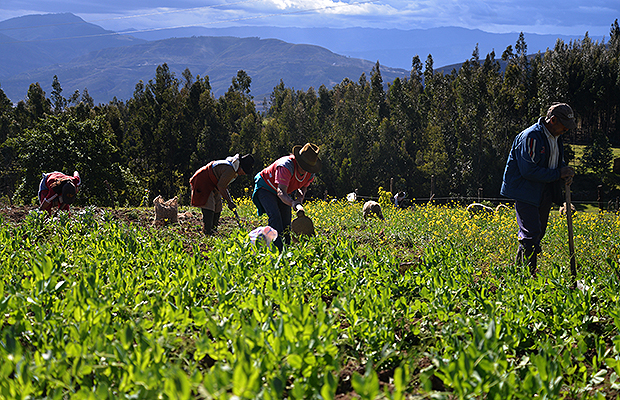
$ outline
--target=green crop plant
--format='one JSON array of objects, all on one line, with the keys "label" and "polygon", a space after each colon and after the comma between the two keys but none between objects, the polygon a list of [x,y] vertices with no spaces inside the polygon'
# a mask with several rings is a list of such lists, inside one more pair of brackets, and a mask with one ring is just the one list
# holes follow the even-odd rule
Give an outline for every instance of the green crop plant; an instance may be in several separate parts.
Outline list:
[{"label": "green crop plant", "polygon": [[[139,217],[123,223],[110,212],[92,207],[60,214],[52,219],[36,210],[17,222],[2,219],[0,226],[0,398],[269,399],[334,399],[341,396],[375,399],[589,399],[616,398],[620,392],[620,220],[617,214],[576,214],[573,219],[578,261],[578,289],[571,286],[565,220],[553,213],[540,258],[541,273],[535,278],[513,264],[516,225],[512,211],[473,217],[457,206],[422,205],[408,211],[384,205],[385,220],[362,220],[360,203],[315,201],[306,205],[307,214],[314,220],[317,236],[286,246],[284,252],[249,242],[248,233],[225,212],[222,233],[208,238],[194,234],[197,230],[141,225]],[[249,200],[238,201],[246,225],[265,225],[266,219],[255,217]]]}]

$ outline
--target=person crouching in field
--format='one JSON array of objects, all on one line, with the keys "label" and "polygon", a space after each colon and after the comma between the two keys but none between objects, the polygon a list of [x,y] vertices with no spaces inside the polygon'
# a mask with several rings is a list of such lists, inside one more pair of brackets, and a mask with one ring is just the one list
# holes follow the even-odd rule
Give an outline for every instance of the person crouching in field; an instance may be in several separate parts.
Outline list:
[{"label": "person crouching in field", "polygon": [[38,210],[47,211],[51,217],[53,207],[57,205],[59,210],[69,211],[70,206],[74,201],[81,183],[81,179],[77,171],[74,172],[72,177],[61,172],[56,171],[51,173],[43,174],[39,187],[38,194],[40,205]]},{"label": "person crouching in field", "polygon": [[[293,147],[293,154],[282,157],[255,175],[255,184],[252,199],[257,208],[259,216],[265,213],[268,215],[268,224],[278,232],[278,236],[274,243],[281,252],[283,247],[282,237],[284,234],[286,244],[290,243],[291,209],[303,203],[308,186],[315,180],[315,174],[321,170],[322,164],[321,160],[318,156],[319,148],[315,144],[307,143],[303,147],[298,145]],[[291,196],[296,191],[296,200]]]},{"label": "person crouching in field", "polygon": [[405,201],[406,193],[403,191],[399,191],[393,198],[393,203],[395,207],[405,208],[405,204],[404,199]]},{"label": "person crouching in field", "polygon": [[540,117],[538,122],[518,134],[514,140],[506,164],[500,194],[515,200],[516,219],[519,227],[518,234],[519,246],[515,261],[518,266],[525,262],[534,277],[537,272],[537,255],[541,253],[540,243],[545,234],[552,203],[562,204],[561,178],[571,185],[575,170],[565,164],[562,137],[567,131],[576,127],[573,111],[569,105],[562,103],[553,105],[548,109],[546,117]]},{"label": "person crouching in field", "polygon": [[384,220],[384,218],[380,204],[374,201],[368,201],[364,203],[363,208],[363,218],[366,219],[370,217],[375,216],[382,220]]},{"label": "person crouching in field", "polygon": [[218,226],[221,213],[223,208],[222,197],[226,200],[229,209],[233,211],[236,207],[228,190],[228,186],[238,176],[248,175],[252,173],[254,162],[253,156],[249,154],[242,156],[237,155],[221,160],[212,161],[195,172],[193,176],[189,180],[191,188],[191,205],[201,208],[203,216],[203,232],[207,235],[211,235],[214,229]]}]

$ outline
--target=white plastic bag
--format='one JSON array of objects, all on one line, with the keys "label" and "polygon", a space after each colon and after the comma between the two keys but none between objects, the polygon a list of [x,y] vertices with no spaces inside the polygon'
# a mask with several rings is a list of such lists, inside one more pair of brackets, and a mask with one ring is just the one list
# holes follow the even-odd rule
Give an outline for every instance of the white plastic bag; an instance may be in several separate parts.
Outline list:
[{"label": "white plastic bag", "polygon": [[260,242],[264,243],[268,248],[272,242],[278,237],[278,232],[273,228],[269,226],[265,226],[263,227],[259,227],[251,231],[249,235],[251,242],[255,245]]}]

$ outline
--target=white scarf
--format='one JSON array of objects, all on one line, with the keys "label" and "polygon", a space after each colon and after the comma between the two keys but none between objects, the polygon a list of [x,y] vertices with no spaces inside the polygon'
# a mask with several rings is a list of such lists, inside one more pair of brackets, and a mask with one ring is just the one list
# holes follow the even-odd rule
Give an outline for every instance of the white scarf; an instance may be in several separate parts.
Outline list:
[{"label": "white scarf", "polygon": [[238,173],[238,171],[240,164],[240,158],[239,154],[235,154],[237,155],[227,157],[226,160],[227,161],[232,165],[234,170],[236,174],[234,178],[229,182],[229,184],[233,182],[236,178]]},{"label": "white scarf", "polygon": [[240,162],[240,158],[239,154],[235,154],[237,155],[231,156],[226,158],[226,162],[227,161],[231,163],[233,167],[235,172],[237,172],[239,168]]}]

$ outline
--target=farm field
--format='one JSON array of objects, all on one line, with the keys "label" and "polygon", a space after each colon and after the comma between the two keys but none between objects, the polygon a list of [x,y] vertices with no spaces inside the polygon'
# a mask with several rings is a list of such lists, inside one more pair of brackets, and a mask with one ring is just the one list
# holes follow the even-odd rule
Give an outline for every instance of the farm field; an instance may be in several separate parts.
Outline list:
[{"label": "farm field", "polygon": [[200,232],[200,210],[182,207],[178,224],[155,227],[151,208],[125,209],[79,208],[50,220],[30,207],[0,207],[0,398],[93,399],[283,399],[611,399],[620,398],[620,215],[609,213],[576,213],[573,217],[575,246],[578,265],[578,286],[572,289],[566,219],[553,211],[539,260],[540,272],[535,279],[512,261],[517,248],[514,210],[503,208],[492,214],[470,216],[462,206],[419,205],[403,211],[389,206],[383,197],[385,221],[362,218],[361,203],[313,201],[304,206],[314,223],[318,236],[289,245],[282,254],[249,242],[248,231],[265,224],[249,199],[238,199],[241,227],[226,209],[218,233],[206,239]]}]

